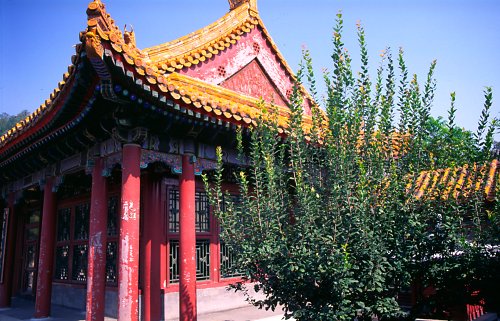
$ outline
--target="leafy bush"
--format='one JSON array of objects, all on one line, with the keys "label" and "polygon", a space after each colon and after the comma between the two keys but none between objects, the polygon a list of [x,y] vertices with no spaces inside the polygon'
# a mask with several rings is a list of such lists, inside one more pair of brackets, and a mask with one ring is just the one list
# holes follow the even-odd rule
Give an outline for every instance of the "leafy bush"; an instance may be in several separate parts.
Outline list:
[{"label": "leafy bush", "polygon": [[[397,304],[398,294],[409,288],[414,280],[435,287],[438,299],[452,289],[451,279],[459,283],[452,288],[465,299],[474,289],[465,285],[467,281],[478,277],[479,266],[473,265],[485,258],[483,249],[491,241],[484,238],[486,217],[482,190],[464,200],[445,193],[446,186],[440,186],[441,193],[419,198],[414,196],[420,171],[434,169],[436,165],[455,166],[474,161],[482,162],[488,160],[494,127],[488,120],[491,103],[491,88],[486,89],[486,101],[478,132],[466,138],[471,152],[454,152],[464,143],[454,123],[453,95],[447,129],[437,145],[430,112],[435,89],[434,70],[437,62],[432,62],[422,88],[414,74],[410,80],[402,49],[394,60],[390,48],[383,55],[374,84],[370,79],[364,28],[358,24],[358,35],[361,54],[361,69],[356,78],[351,69],[351,59],[342,42],[343,17],[338,13],[333,40],[333,70],[323,75],[327,88],[323,111],[317,106],[312,109],[312,126],[305,126],[303,119],[304,98],[301,83],[306,84],[317,102],[316,82],[309,53],[305,50],[297,83],[290,98],[291,115],[285,137],[279,136],[276,109],[262,107],[263,112],[258,125],[246,135],[241,129],[238,133],[239,151],[249,166],[241,167],[235,176],[242,196],[234,198],[222,189],[222,151],[218,149],[219,167],[213,179],[204,178],[210,198],[223,227],[222,237],[237,255],[238,269],[245,273],[245,280],[254,281],[255,290],[265,294],[265,300],[248,299],[257,306],[274,309],[282,304],[287,316],[300,320],[371,320],[373,316],[383,319],[400,318],[406,315]],[[440,307],[422,296],[420,310]],[[237,283],[233,288],[245,291],[245,283]],[[471,264],[461,265],[468,260]]]}]

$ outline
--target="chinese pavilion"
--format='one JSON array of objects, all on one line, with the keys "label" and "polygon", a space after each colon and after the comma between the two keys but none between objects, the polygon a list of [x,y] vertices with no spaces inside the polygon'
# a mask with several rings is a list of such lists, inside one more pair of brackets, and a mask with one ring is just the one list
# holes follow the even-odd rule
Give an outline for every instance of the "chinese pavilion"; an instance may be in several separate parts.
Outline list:
[{"label": "chinese pavilion", "polygon": [[[235,149],[235,129],[253,126],[259,114],[260,98],[278,105],[279,124],[284,126],[289,113],[286,100],[292,90],[294,75],[273,41],[260,18],[255,0],[229,0],[230,11],[211,25],[176,40],[146,49],[136,47],[134,31],[119,30],[101,0],[94,0],[87,7],[87,24],[67,72],[50,97],[32,114],[0,137],[0,185],[2,205],[0,307],[9,307],[12,295],[32,296],[35,300],[35,318],[49,317],[51,303],[86,309],[86,320],[103,320],[104,314],[117,316],[119,320],[138,320],[140,312],[143,320],[159,320],[178,311],[181,320],[195,320],[197,311],[197,288],[208,292],[234,281],[231,253],[219,238],[219,227],[210,210],[198,175],[215,167],[215,146],[223,146],[225,166],[240,164]],[[310,122],[311,99],[305,101],[305,121]],[[179,297],[179,309],[171,304]]]},{"label": "chinese pavilion", "polygon": [[[290,114],[287,104],[294,82],[293,73],[274,43],[259,16],[255,0],[229,0],[230,11],[211,25],[171,42],[144,49],[137,49],[134,32],[118,28],[100,0],[95,0],[87,6],[87,28],[81,33],[71,65],[50,97],[32,114],[0,137],[0,282],[0,308],[10,307],[12,295],[35,298],[35,318],[49,317],[51,302],[86,310],[86,320],[103,320],[105,313],[122,320],[159,320],[179,314],[180,320],[196,320],[197,310],[210,310],[215,301],[206,298],[223,295],[224,286],[239,277],[234,271],[230,250],[219,237],[219,226],[211,211],[199,174],[215,169],[215,146],[223,146],[223,160],[228,169],[241,164],[236,152],[236,129],[254,126],[260,113],[260,99],[275,102],[281,132]],[[480,168],[422,172],[415,187],[415,197],[431,193],[439,180],[446,188],[446,195],[458,197],[459,193],[484,188],[486,199],[493,202],[496,183],[500,174],[500,163],[496,160]],[[312,101],[305,91],[304,123],[310,126]],[[234,300],[224,301],[225,308],[231,308]]]}]

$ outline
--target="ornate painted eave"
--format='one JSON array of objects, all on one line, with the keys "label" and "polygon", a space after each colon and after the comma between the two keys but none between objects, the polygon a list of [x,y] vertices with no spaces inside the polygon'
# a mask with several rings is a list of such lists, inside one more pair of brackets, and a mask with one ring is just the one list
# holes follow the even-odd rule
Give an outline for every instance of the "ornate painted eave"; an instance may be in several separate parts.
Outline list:
[{"label": "ornate painted eave", "polygon": [[[205,82],[183,75],[177,73],[173,73],[164,78],[164,83],[159,85],[160,91],[167,92],[175,99],[180,100],[185,104],[193,106],[196,110],[200,110],[217,118],[221,118],[227,121],[233,120],[235,123],[246,125],[255,125],[257,120],[262,114],[262,107],[270,111],[273,107],[268,103],[264,103],[257,99],[237,93],[219,86],[206,84]],[[291,114],[289,109],[278,106],[274,106],[277,112],[278,129],[281,134],[288,126],[288,122]],[[303,118],[305,129],[308,130],[312,124],[312,118],[304,114]]]}]

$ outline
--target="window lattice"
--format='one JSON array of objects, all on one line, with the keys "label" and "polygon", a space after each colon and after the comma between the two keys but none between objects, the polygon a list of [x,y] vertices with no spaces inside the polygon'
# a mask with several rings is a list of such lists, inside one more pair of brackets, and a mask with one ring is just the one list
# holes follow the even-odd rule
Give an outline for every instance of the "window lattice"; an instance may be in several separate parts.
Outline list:
[{"label": "window lattice", "polygon": [[117,264],[117,242],[108,242],[107,244],[106,255],[106,282],[111,284],[115,284],[117,281],[117,270],[116,272]]},{"label": "window lattice", "polygon": [[[205,192],[195,192],[195,204],[196,232],[210,232],[210,220],[209,203],[207,195]],[[179,217],[180,213],[179,208],[179,191],[171,189],[169,193],[169,232],[179,232]]]},{"label": "window lattice", "polygon": [[169,232],[179,232],[179,192],[180,191],[171,189],[169,192]]},{"label": "window lattice", "polygon": [[71,208],[63,208],[58,211],[57,224],[57,240],[58,242],[62,241],[66,241],[70,240],[70,228],[71,212]]},{"label": "window lattice", "polygon": [[89,229],[89,218],[90,206],[88,202],[84,204],[80,204],[75,207],[75,214],[74,237],[75,240],[84,240],[88,239]]},{"label": "window lattice", "polygon": [[56,248],[56,252],[55,273],[54,278],[58,280],[68,280],[69,266],[69,248],[68,244],[63,246],[59,246]]},{"label": "window lattice", "polygon": [[[200,240],[196,242],[196,277],[198,281],[202,280],[206,280],[210,279],[210,244],[209,240]],[[170,241],[170,283],[179,283],[179,241],[175,240],[176,241]]]},{"label": "window lattice", "polygon": [[195,198],[196,228],[196,232],[210,232],[209,207],[209,203],[207,195],[205,192],[196,192]]},{"label": "window lattice", "polygon": [[225,278],[236,277],[244,274],[236,268],[235,255],[232,249],[228,246],[221,240],[220,247],[220,269],[221,277]]},{"label": "window lattice", "polygon": [[208,280],[210,277],[210,242],[207,240],[196,241],[196,255],[197,253],[196,262],[197,269],[196,272],[197,280]]},{"label": "window lattice", "polygon": [[[90,202],[78,204],[67,208],[63,208],[58,211],[57,222],[56,247],[55,259],[54,280],[69,282],[87,282],[87,269],[89,245],[88,246],[89,232]],[[116,285],[117,279],[117,259],[118,255],[116,237],[118,233],[118,222],[119,198],[115,196],[108,198],[108,218],[107,227],[108,241],[106,245],[106,282],[110,285]]]},{"label": "window lattice", "polygon": [[73,255],[72,276],[72,280],[82,282],[86,282],[87,278],[87,266],[88,244],[81,244],[73,246]]},{"label": "window lattice", "polygon": [[170,255],[169,259],[170,265],[169,271],[170,269],[170,278],[169,276],[170,283],[178,283],[179,281],[179,262],[178,257],[179,259],[179,242],[177,241],[170,241]]}]

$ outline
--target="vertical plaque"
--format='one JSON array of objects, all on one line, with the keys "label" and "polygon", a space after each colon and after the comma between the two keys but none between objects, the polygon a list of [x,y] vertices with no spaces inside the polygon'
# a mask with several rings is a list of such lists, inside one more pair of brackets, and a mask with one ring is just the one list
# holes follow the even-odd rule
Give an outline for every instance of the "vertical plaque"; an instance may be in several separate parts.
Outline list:
[{"label": "vertical plaque", "polygon": [[4,270],[6,250],[7,235],[8,231],[9,215],[9,208],[4,208],[3,213],[1,217],[1,224],[0,247],[0,283],[4,283]]}]

